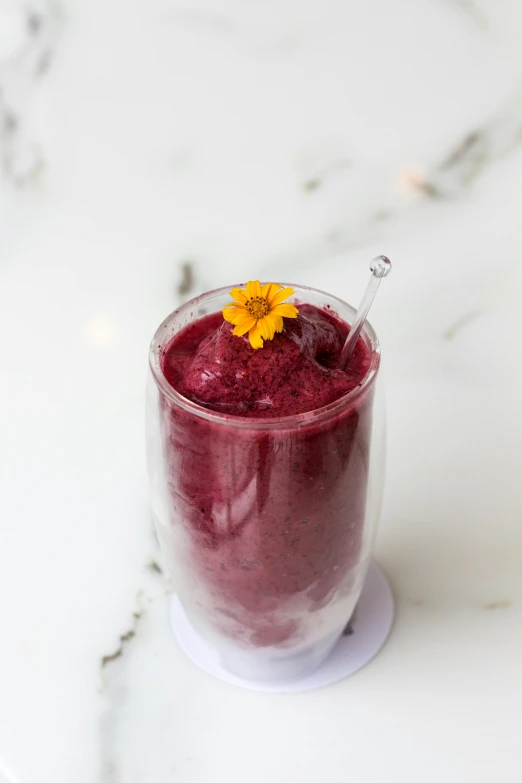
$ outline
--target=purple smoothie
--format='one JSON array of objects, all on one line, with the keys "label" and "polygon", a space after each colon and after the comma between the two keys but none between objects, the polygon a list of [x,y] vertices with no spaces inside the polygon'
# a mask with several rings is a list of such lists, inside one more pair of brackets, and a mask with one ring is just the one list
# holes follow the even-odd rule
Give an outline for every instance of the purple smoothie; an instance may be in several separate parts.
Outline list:
[{"label": "purple smoothie", "polygon": [[346,373],[336,369],[348,327],[326,310],[321,311],[312,305],[303,304],[298,319],[285,321],[284,330],[258,350],[252,350],[247,338],[237,338],[232,335],[232,326],[223,320],[221,312],[205,317],[183,330],[168,347],[163,363],[163,371],[168,382],[187,398],[213,410],[237,416],[252,417],[286,417],[319,409],[343,396],[356,387],[368,371],[370,360],[369,351],[360,339]]},{"label": "purple smoothie", "polygon": [[[235,337],[220,312],[198,319],[177,333],[162,353],[161,367],[168,384],[200,408],[175,404],[165,396],[161,397],[163,450],[167,478],[170,544],[176,565],[176,587],[188,614],[206,634],[249,649],[301,650],[341,631],[352,610],[366,566],[362,553],[372,417],[373,383],[360,387],[371,366],[378,367],[378,358],[360,337],[346,373],[336,369],[348,326],[331,311],[302,303],[297,320],[285,319],[283,331],[257,351],[251,348],[247,337]],[[204,408],[219,415],[205,415]]]}]

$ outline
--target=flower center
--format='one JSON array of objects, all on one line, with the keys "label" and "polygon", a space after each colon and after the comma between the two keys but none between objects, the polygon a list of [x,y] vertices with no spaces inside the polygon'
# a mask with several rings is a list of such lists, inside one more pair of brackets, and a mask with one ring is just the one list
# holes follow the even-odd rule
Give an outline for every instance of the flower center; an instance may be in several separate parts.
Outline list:
[{"label": "flower center", "polygon": [[246,302],[246,307],[250,314],[255,318],[259,320],[268,314],[269,309],[267,300],[262,297],[252,297]]}]

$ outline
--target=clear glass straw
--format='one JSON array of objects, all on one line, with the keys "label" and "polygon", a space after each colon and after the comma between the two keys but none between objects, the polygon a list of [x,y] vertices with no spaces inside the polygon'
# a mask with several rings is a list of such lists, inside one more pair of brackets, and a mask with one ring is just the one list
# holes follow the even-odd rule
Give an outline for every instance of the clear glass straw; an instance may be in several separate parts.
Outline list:
[{"label": "clear glass straw", "polygon": [[391,262],[386,256],[381,255],[374,258],[370,264],[371,277],[357,312],[342,350],[339,365],[339,369],[345,370],[349,361],[366,319],[370,308],[378,288],[382,279],[388,275],[391,270]]}]

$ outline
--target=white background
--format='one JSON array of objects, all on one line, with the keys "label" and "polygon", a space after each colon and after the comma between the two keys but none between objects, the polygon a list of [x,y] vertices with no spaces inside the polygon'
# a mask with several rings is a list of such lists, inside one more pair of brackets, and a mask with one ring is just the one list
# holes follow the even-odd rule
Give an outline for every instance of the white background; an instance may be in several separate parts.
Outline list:
[{"label": "white background", "polygon": [[[0,0],[0,593],[0,766],[10,783],[313,783],[321,777],[334,783],[483,783],[521,780],[522,614],[522,319],[522,5],[516,0],[74,0],[54,7],[39,1],[28,26],[19,0]],[[321,691],[286,697],[235,690],[200,673],[179,651],[168,628],[167,586],[150,562],[159,560],[147,506],[143,427],[144,387],[148,344],[157,325],[182,299],[212,287],[259,277],[315,285],[356,303],[362,293],[371,257],[386,252],[395,265],[371,313],[383,347],[389,420],[387,488],[376,556],[391,581],[399,608],[393,634],[381,654],[357,676]],[[132,628],[121,656],[102,665]],[[185,263],[192,271],[180,293]]]}]

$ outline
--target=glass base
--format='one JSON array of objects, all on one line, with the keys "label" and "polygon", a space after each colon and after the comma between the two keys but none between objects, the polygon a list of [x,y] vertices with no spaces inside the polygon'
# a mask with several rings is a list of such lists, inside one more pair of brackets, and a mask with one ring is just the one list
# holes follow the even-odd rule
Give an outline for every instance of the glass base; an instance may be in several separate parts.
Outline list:
[{"label": "glass base", "polygon": [[180,647],[195,664],[208,673],[230,684],[253,690],[276,692],[295,692],[308,690],[334,683],[354,673],[374,657],[386,641],[392,625],[394,614],[394,600],[388,581],[377,565],[373,562],[369,568],[363,589],[348,634],[330,637],[304,653],[280,658],[264,651],[239,651],[233,648],[219,648],[201,637],[190,623],[177,597],[173,596],[171,604],[171,624]]}]

